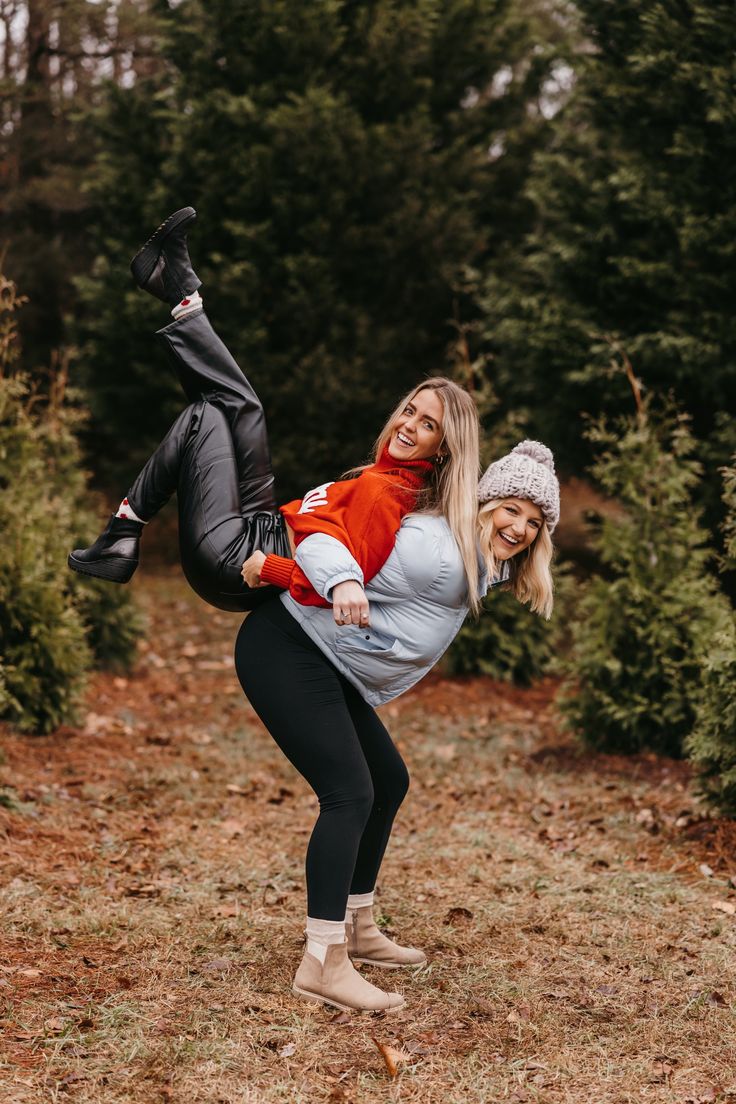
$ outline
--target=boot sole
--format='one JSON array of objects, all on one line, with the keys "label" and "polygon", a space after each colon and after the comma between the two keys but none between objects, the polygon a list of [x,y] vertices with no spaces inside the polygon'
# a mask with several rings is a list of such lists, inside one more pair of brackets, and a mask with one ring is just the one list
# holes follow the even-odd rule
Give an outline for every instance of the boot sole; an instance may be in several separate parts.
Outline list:
[{"label": "boot sole", "polygon": [[136,254],[131,263],[130,268],[135,281],[140,287],[144,287],[154,269],[161,251],[161,245],[167,236],[184,222],[196,219],[196,210],[191,207],[185,207],[173,213],[161,224]]},{"label": "boot sole", "polygon": [[303,990],[296,986],[292,986],[292,992],[305,998],[312,1002],[329,1005],[343,1011],[354,1012],[375,1012],[380,1011],[389,1014],[399,1010],[405,1007],[405,1000],[400,1004],[388,1008],[372,1009],[363,1009],[341,1003],[331,999],[309,991]]},{"label": "boot sole", "polygon": [[131,561],[122,557],[109,557],[96,563],[90,563],[76,559],[71,552],[68,557],[68,566],[74,571],[88,576],[100,578],[109,581],[124,584],[129,581],[138,565],[137,560],[131,565]]},{"label": "boot sole", "polygon": [[407,963],[389,962],[369,959],[350,955],[351,961],[355,963],[359,963],[387,969],[393,969],[412,968],[417,969],[427,964],[427,959],[425,958],[420,962]]}]

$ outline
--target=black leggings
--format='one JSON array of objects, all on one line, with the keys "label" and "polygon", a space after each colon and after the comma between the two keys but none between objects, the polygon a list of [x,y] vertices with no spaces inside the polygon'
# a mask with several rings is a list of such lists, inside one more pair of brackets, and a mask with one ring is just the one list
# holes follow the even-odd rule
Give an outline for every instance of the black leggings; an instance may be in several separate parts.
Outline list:
[{"label": "black leggings", "polygon": [[127,498],[138,516],[148,521],[176,491],[178,496],[180,553],[183,570],[191,586],[207,603],[225,610],[242,611],[251,610],[277,593],[275,588],[248,589],[240,574],[243,563],[255,549],[291,556],[285,525],[274,498],[274,482],[264,414],[258,397],[220,338],[215,333],[202,310],[165,327],[158,334],[169,350],[190,405],[181,413],[129,489]]},{"label": "black leggings", "polygon": [[319,799],[320,810],[305,857],[309,917],[343,921],[348,894],[373,891],[396,813],[408,789],[409,777],[405,764],[375,711],[332,665],[277,599],[261,606],[245,620],[237,639],[235,651],[236,670],[245,694],[283,752],[310,785]]}]

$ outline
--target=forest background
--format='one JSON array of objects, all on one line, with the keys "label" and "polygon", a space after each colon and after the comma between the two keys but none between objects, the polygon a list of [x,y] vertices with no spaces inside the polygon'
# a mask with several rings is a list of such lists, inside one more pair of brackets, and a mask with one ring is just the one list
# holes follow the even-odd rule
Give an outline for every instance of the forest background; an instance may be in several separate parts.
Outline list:
[{"label": "forest background", "polygon": [[[733,653],[736,342],[736,100],[733,95],[736,16],[731,3],[519,0],[320,0],[207,0],[0,0],[0,238],[3,261],[3,417],[4,524],[14,533],[0,570],[7,594],[18,594],[22,569],[30,580],[24,612],[5,615],[0,680],[2,715],[47,729],[67,717],[72,653],[91,645],[98,658],[135,648],[123,597],[72,595],[58,548],[89,541],[100,518],[78,470],[83,456],[98,488],[120,494],[180,407],[182,396],[152,335],[165,321],[158,304],[135,289],[127,266],[133,251],[170,210],[192,203],[200,214],[190,242],[210,315],[265,402],[282,501],[366,458],[370,442],[397,396],[424,374],[450,373],[473,393],[482,413],[487,461],[525,434],[550,444],[567,489],[596,484],[591,538],[563,514],[558,544],[577,572],[596,576],[566,618],[562,572],[558,622],[573,629],[571,719],[579,730],[620,751],[647,747],[679,755],[693,732],[706,669],[714,682],[708,740],[716,727],[720,773],[736,766],[735,737],[721,730],[735,708],[728,691]],[[527,680],[543,670],[559,644],[524,612],[498,603],[495,617],[468,631],[453,652],[453,667]],[[39,599],[38,485],[45,480],[48,492],[46,606]],[[44,703],[61,679],[56,707],[27,714],[29,697]],[[45,402],[56,430],[37,422]]]},{"label": "forest background", "polygon": [[[0,930],[0,1083],[11,1104],[72,1097],[82,1104],[301,1102],[621,1104],[624,1099],[689,1104],[733,1101],[736,908],[736,423],[736,7],[721,0],[0,0]],[[563,483],[555,613],[549,625],[497,590],[484,617],[464,628],[441,669],[381,712],[412,767],[412,791],[394,834],[379,888],[380,924],[428,949],[430,966],[402,983],[408,1004],[393,1023],[298,1006],[288,990],[299,950],[304,844],[314,818],[314,800],[261,728],[232,675],[233,617],[199,602],[178,572],[173,510],[146,531],[143,565],[128,588],[90,581],[67,570],[67,550],[89,543],[182,402],[155,335],[167,312],[132,285],[130,255],[170,211],[187,203],[200,212],[190,243],[209,313],[265,401],[282,501],[360,462],[397,396],[424,374],[449,373],[473,393],[483,417],[486,462],[524,435],[551,445]]]}]

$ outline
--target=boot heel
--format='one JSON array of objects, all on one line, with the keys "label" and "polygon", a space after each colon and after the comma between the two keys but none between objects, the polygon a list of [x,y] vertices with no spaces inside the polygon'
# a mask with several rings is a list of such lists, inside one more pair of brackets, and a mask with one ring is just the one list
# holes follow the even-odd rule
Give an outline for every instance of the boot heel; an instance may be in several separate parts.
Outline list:
[{"label": "boot heel", "polygon": [[72,552],[68,557],[68,566],[73,570],[78,573],[122,584],[128,583],[137,567],[137,562],[121,557],[109,557],[95,563],[89,563],[75,559]]}]

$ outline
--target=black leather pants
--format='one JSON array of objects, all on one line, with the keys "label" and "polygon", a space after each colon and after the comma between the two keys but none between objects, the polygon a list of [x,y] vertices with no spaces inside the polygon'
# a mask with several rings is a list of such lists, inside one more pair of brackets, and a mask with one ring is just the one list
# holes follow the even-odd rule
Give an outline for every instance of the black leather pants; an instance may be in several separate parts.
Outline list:
[{"label": "black leather pants", "polygon": [[180,553],[183,571],[195,592],[212,606],[231,611],[249,611],[278,592],[275,587],[248,589],[240,574],[243,563],[255,549],[291,556],[285,524],[277,509],[264,414],[256,394],[202,311],[170,324],[158,333],[172,354],[179,377],[191,404],[181,413],[131,486],[127,496],[137,515],[148,521],[176,491],[178,496]]}]

